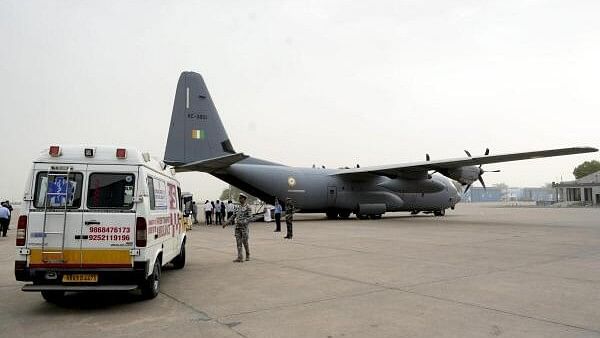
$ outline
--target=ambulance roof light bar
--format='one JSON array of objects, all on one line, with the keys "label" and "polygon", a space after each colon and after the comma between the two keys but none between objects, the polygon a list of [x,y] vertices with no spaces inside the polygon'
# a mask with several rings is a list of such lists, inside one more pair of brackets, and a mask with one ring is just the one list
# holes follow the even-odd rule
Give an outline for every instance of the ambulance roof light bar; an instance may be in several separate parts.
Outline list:
[{"label": "ambulance roof light bar", "polygon": [[61,151],[60,146],[53,145],[55,146],[49,146],[49,155],[52,157],[57,157],[61,156]]},{"label": "ambulance roof light bar", "polygon": [[126,159],[127,153],[126,149],[124,148],[117,148],[116,151],[116,157],[119,159]]}]

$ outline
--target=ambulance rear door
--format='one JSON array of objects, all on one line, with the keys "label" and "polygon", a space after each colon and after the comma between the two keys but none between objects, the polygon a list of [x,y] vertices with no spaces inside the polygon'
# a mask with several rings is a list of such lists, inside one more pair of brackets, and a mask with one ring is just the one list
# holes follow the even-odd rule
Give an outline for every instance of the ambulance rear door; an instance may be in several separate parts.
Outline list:
[{"label": "ambulance rear door", "polygon": [[87,169],[86,210],[83,216],[83,224],[81,245],[82,249],[82,268],[129,268],[133,266],[133,260],[129,250],[134,246],[135,237],[136,209],[134,197],[139,184],[139,167],[123,165],[89,165]]},{"label": "ambulance rear door", "polygon": [[34,163],[33,170],[33,199],[31,208],[28,215],[29,221],[27,246],[30,250],[29,268],[50,268],[54,267],[79,268],[81,263],[80,248],[84,206],[82,202],[85,182],[86,164],[62,164]]}]

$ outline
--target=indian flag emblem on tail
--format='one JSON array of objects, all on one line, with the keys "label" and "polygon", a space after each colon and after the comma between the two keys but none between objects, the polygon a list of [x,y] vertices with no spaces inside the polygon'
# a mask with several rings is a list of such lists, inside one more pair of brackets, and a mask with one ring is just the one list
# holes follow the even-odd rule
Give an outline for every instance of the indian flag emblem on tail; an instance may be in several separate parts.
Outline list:
[{"label": "indian flag emblem on tail", "polygon": [[192,130],[192,139],[205,139],[205,131],[203,130]]}]

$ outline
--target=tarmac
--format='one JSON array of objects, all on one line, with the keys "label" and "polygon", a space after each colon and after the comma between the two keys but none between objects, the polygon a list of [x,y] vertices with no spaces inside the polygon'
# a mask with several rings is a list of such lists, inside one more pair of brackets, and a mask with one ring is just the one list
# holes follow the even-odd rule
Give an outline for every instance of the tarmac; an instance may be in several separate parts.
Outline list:
[{"label": "tarmac", "polygon": [[600,337],[600,208],[509,208],[493,205],[459,204],[456,211],[448,211],[445,217],[389,213],[379,220],[326,220],[324,215],[298,215],[294,227],[294,240],[283,240],[284,233],[273,233],[274,223],[254,223],[251,227],[250,240],[252,261],[232,264],[235,248],[232,228],[200,226],[189,232],[186,268],[163,271],[161,292],[155,300],[142,301],[137,293],[69,294],[62,305],[47,304],[38,293],[23,293],[13,274],[15,226],[9,230],[9,238],[0,238],[0,337],[13,337],[338,337]]}]

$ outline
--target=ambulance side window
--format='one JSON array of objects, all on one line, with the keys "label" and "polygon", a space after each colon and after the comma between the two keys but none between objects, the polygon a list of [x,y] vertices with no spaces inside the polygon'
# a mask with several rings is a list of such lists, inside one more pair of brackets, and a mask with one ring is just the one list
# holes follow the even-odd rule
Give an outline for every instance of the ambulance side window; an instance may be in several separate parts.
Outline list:
[{"label": "ambulance side window", "polygon": [[152,178],[153,186],[153,199],[154,201],[153,206],[151,203],[151,210],[167,210],[167,192],[166,188],[167,188],[166,184],[163,180],[156,178]]},{"label": "ambulance side window", "polygon": [[67,208],[79,208],[81,205],[81,201],[83,177],[82,173],[70,173],[68,179],[66,173],[63,175],[51,172],[49,179],[47,172],[38,172],[36,179],[34,201],[34,206],[37,208],[64,208],[66,203]]},{"label": "ambulance side window", "polygon": [[134,174],[112,173],[92,173],[89,177],[87,204],[88,208],[93,209],[130,209],[134,206],[133,198],[135,179]]},{"label": "ambulance side window", "polygon": [[183,203],[181,193],[181,189],[178,185],[177,189],[177,193],[179,208],[179,210],[183,212]]},{"label": "ambulance side window", "polygon": [[154,181],[152,177],[148,176],[147,178],[148,192],[149,192],[150,208],[151,210],[155,210],[156,209],[156,205],[154,189]]}]

